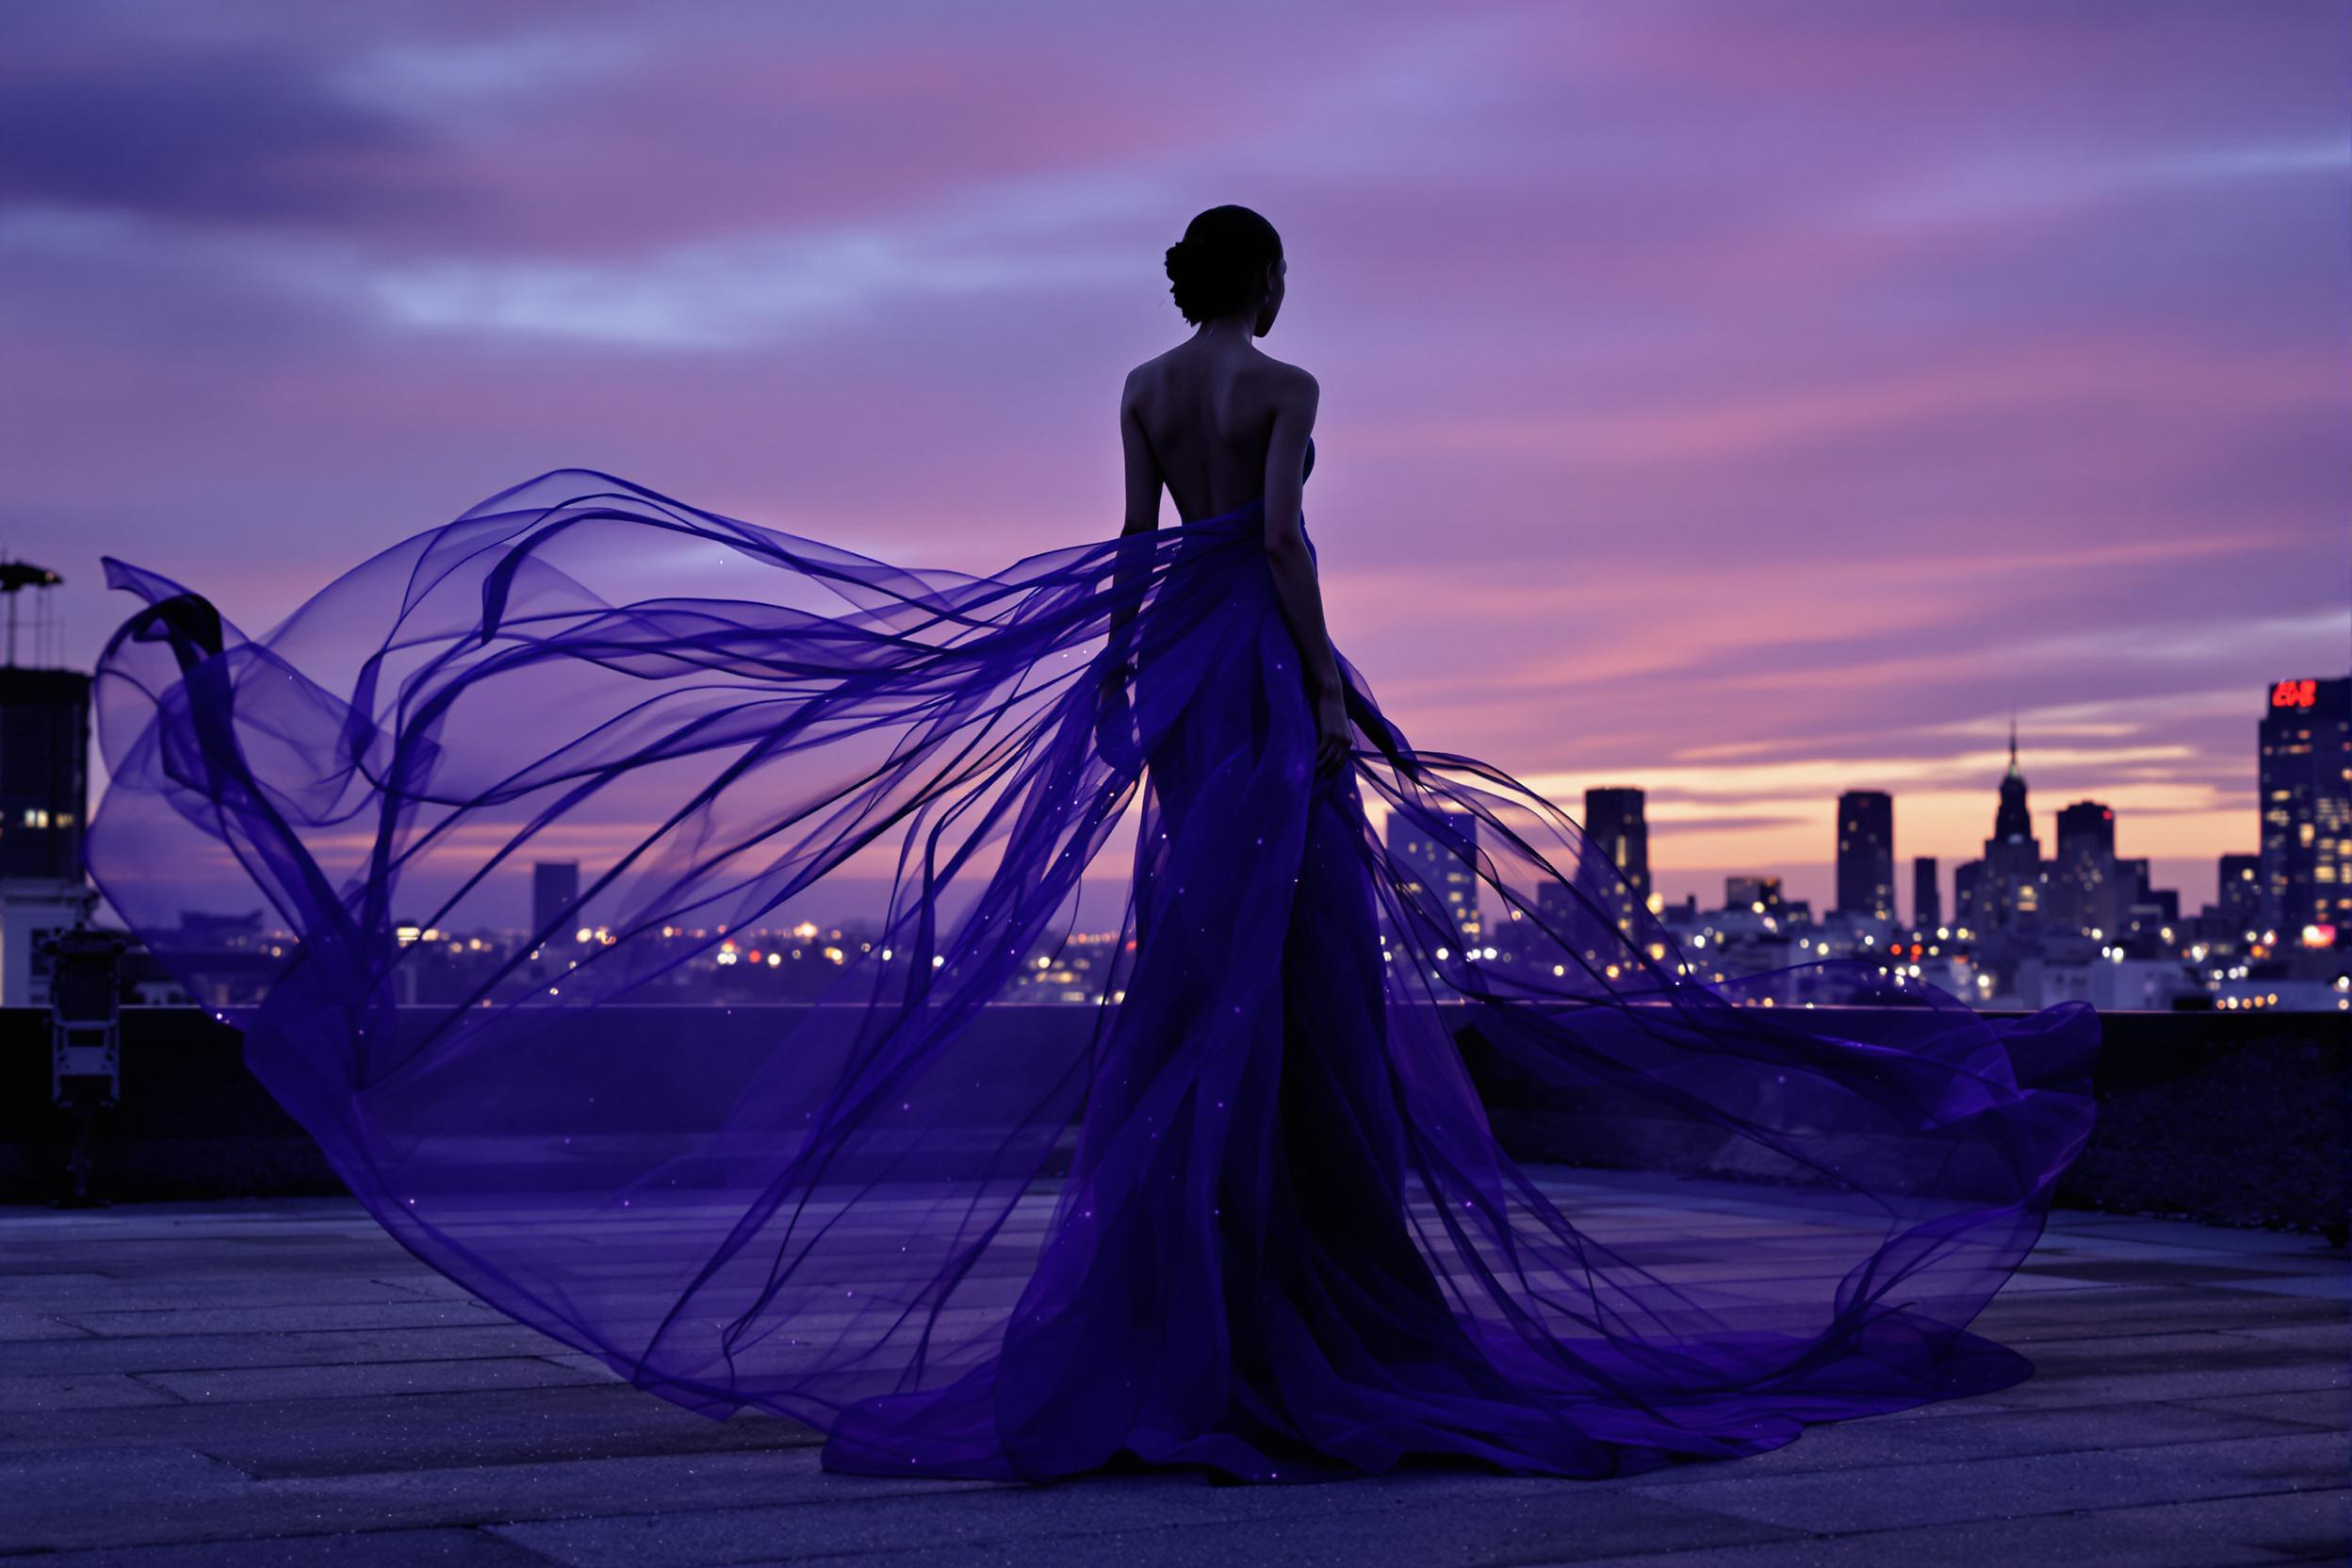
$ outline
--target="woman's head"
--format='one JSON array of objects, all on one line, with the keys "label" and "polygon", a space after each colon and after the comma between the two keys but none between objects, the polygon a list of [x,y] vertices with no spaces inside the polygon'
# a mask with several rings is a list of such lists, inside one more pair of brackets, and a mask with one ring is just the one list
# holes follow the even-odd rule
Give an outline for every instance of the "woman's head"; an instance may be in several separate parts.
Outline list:
[{"label": "woman's head", "polygon": [[1175,303],[1189,324],[1254,311],[1253,335],[1263,335],[1270,329],[1283,295],[1285,266],[1280,235],[1265,218],[1249,207],[1231,204],[1206,209],[1190,221],[1181,241],[1167,250],[1166,268]]}]

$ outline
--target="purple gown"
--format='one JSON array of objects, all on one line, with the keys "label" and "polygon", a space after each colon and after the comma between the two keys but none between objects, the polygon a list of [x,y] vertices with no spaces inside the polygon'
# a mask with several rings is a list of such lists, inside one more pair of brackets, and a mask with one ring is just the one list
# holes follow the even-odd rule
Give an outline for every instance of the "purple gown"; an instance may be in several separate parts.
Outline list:
[{"label": "purple gown", "polygon": [[[1281,1481],[1384,1471],[1418,1455],[1579,1478],[1768,1450],[1823,1422],[2005,1387],[2031,1365],[1967,1327],[2035,1242],[2057,1178],[2088,1135],[2098,1017],[2082,1004],[1993,1021],[1929,984],[1846,959],[1719,982],[1631,897],[1607,853],[1546,801],[1483,761],[1409,746],[1344,660],[1358,747],[1344,774],[1318,776],[1298,655],[1262,551],[1262,501],[1188,525],[1037,554],[991,577],[904,568],[688,505],[607,474],[564,468],[517,486],[356,566],[257,641],[174,582],[110,559],[109,580],[145,601],[107,645],[96,692],[110,787],[90,835],[90,868],[114,907],[177,972],[199,962],[178,913],[235,890],[297,933],[243,1025],[248,1063],[395,1238],[473,1293],[664,1397],[715,1417],[750,1406],[818,1427],[833,1471],[1039,1479],[1138,1463]],[[741,936],[856,883],[876,890],[873,940],[845,936],[824,1003],[800,1008],[648,1008]],[[579,900],[451,990],[449,934],[497,923],[531,861],[585,859]],[[1504,1152],[1464,1057],[1541,1095],[1568,1130],[1564,1163],[1526,1169]],[[1083,1007],[987,1008],[1024,971],[1108,928]],[[1443,895],[1448,875],[1483,904],[1476,935]]]}]

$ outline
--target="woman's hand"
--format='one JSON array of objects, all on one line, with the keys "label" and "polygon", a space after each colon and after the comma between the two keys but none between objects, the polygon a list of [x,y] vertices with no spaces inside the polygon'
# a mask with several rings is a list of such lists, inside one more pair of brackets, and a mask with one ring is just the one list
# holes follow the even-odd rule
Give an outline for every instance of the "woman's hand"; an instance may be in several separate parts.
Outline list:
[{"label": "woman's hand", "polygon": [[1350,759],[1353,749],[1353,732],[1348,716],[1343,690],[1335,683],[1325,687],[1315,694],[1314,703],[1316,730],[1316,764],[1318,772],[1326,775],[1339,772]]},{"label": "woman's hand", "polygon": [[1118,773],[1132,779],[1141,775],[1143,760],[1135,735],[1128,687],[1135,673],[1132,662],[1106,663],[1097,678],[1095,689],[1095,733],[1098,749],[1104,760]]}]

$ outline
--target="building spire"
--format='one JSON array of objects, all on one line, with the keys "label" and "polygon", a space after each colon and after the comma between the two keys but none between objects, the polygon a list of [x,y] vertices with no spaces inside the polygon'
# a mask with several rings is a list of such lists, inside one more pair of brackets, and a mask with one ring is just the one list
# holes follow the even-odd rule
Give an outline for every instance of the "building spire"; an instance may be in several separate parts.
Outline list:
[{"label": "building spire", "polygon": [[2017,750],[2017,725],[2015,710],[2013,709],[2009,729],[2009,758],[2007,776],[2011,778],[2017,778],[2020,776]]}]

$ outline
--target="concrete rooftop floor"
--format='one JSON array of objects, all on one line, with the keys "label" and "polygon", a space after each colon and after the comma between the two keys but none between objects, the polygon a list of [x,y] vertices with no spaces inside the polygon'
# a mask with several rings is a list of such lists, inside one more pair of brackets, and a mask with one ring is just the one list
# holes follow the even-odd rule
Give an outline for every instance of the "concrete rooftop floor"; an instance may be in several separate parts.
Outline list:
[{"label": "concrete rooftop floor", "polygon": [[2162,1568],[2352,1558],[2346,1429],[2352,1426],[2352,1264],[2313,1238],[2062,1210],[2029,1263],[1977,1326],[2036,1361],[2035,1377],[1997,1396],[1810,1429],[1798,1443],[1755,1458],[1604,1481],[1560,1481],[1447,1470],[1281,1489],[1207,1486],[1198,1475],[1091,1478],[1045,1489],[827,1476],[817,1467],[815,1434],[773,1418],[710,1422],[621,1383],[597,1364],[481,1305],[410,1257],[348,1200],[147,1204],[78,1212],[0,1207],[0,1552],[55,1568],[389,1564],[603,1565],[806,1562],[920,1568],[972,1564],[1642,1564],[1645,1568],[2112,1564]]}]

